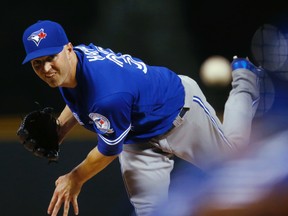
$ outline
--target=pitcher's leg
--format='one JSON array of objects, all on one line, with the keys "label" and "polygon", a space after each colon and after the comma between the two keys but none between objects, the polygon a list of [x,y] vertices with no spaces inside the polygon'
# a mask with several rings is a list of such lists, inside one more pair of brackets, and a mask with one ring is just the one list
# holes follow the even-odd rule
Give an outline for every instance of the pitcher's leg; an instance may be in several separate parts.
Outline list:
[{"label": "pitcher's leg", "polygon": [[163,202],[167,202],[170,182],[170,174],[174,165],[174,161],[171,159],[169,154],[163,152],[159,149],[149,144],[128,144],[124,146],[124,150],[119,157],[123,179],[128,195],[137,215],[140,216],[148,216]]},{"label": "pitcher's leg", "polygon": [[239,148],[247,143],[250,135],[251,125],[257,106],[257,102],[259,95],[259,91],[256,74],[249,70],[241,68],[233,71],[233,88],[230,93],[229,98],[225,106],[224,117],[224,126],[219,120],[214,109],[207,101],[201,90],[195,81],[188,77],[184,76],[180,76],[185,89],[186,96],[184,106],[191,109],[185,114],[183,123],[164,139],[158,141],[159,146],[165,151],[173,153],[179,157],[188,161],[199,167],[204,169],[208,168],[216,162],[226,158],[232,154]]},{"label": "pitcher's leg", "polygon": [[232,89],[229,95],[229,97],[225,105],[223,120],[223,129],[226,136],[229,140],[236,148],[240,148],[248,144],[250,140],[251,129],[252,121],[256,112],[258,104],[260,92],[259,87],[259,79],[257,73],[259,73],[261,69],[256,68],[253,64],[246,59],[235,59],[232,63],[232,79],[233,77],[232,85]]},{"label": "pitcher's leg", "polygon": [[182,124],[175,129],[163,139],[153,141],[164,151],[172,153],[181,158],[203,169],[209,168],[216,161],[223,158],[228,152],[232,152],[234,148],[230,144],[226,138],[225,134],[224,134],[221,122],[217,116],[214,109],[207,101],[202,91],[196,82],[188,76],[180,76],[185,89],[186,96],[185,97],[185,106],[191,109],[184,115]]}]

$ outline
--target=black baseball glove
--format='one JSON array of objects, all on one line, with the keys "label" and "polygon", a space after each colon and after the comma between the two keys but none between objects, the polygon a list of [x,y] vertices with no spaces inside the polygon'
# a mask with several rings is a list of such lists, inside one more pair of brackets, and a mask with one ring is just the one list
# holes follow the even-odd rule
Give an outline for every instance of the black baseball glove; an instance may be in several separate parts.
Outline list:
[{"label": "black baseball glove", "polygon": [[57,123],[57,119],[53,112],[53,108],[47,106],[46,108],[33,111],[27,114],[23,119],[18,130],[17,129],[17,134],[21,142],[26,149],[34,154],[35,156],[43,158],[47,158],[49,162],[57,162],[59,157],[59,147],[58,130],[59,126]]}]

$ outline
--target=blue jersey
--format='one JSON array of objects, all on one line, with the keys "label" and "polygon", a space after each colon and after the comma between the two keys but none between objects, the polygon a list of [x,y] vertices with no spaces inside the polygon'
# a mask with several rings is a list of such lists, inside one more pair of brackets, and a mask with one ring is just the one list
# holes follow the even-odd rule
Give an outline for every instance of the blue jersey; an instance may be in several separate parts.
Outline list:
[{"label": "blue jersey", "polygon": [[153,66],[149,66],[139,59],[126,54],[116,53],[109,49],[104,49],[89,43],[89,46],[81,45],[74,47],[78,60],[76,75],[77,85],[75,88],[59,88],[62,95],[66,103],[79,123],[88,129],[96,133],[98,137],[98,148],[101,153],[105,155],[115,155],[121,152],[124,144],[131,144],[146,141],[151,138],[164,133],[171,128],[174,120],[177,116],[184,104],[184,88],[177,74],[165,67]]}]

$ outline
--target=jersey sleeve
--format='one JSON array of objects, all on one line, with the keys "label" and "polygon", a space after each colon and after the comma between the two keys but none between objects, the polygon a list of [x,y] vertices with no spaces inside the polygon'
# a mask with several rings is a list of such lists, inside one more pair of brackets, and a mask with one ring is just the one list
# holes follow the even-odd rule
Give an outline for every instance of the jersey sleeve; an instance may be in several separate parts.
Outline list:
[{"label": "jersey sleeve", "polygon": [[118,93],[107,96],[99,101],[97,101],[97,105],[93,106],[93,112],[90,113],[89,116],[93,121],[95,130],[96,130],[98,138],[98,148],[101,153],[108,156],[116,155],[122,152],[123,146],[124,141],[131,128],[131,104],[133,104],[133,97],[128,93]]}]

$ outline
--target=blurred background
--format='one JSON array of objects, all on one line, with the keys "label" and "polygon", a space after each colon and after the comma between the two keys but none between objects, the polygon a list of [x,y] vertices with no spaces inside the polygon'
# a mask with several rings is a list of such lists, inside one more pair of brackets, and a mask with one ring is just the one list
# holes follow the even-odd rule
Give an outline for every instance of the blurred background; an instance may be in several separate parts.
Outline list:
[{"label": "blurred background", "polygon": [[[61,161],[57,164],[49,164],[45,161],[31,156],[18,142],[16,132],[23,115],[37,107],[36,102],[43,106],[55,107],[56,112],[60,112],[64,105],[58,89],[51,89],[35,75],[29,63],[25,65],[21,64],[26,54],[22,42],[22,33],[30,25],[38,20],[48,19],[56,21],[62,24],[71,42],[75,45],[93,43],[104,48],[110,48],[116,52],[127,53],[142,59],[148,64],[166,66],[178,73],[187,75],[196,80],[221,118],[224,105],[230,91],[230,63],[235,55],[248,58],[257,65],[265,67],[266,73],[261,76],[261,99],[259,109],[253,125],[252,142],[257,142],[287,129],[288,107],[288,17],[288,11],[285,0],[251,5],[251,1],[227,2],[216,1],[166,0],[104,0],[74,2],[66,0],[58,1],[43,2],[23,1],[16,3],[11,1],[2,7],[1,18],[1,78],[0,93],[1,99],[0,112],[1,182],[1,215],[9,216],[24,215],[46,215],[47,208],[54,189],[54,182],[58,176],[67,172],[82,160],[91,148],[95,146],[96,140],[94,135],[79,127],[75,128],[66,141],[61,150]],[[116,160],[110,167],[87,183],[79,197],[80,215],[90,216],[95,215],[131,215],[133,211],[127,197],[120,173],[119,165]],[[182,183],[175,178],[180,173],[190,176],[203,176],[200,171],[184,162],[178,162],[176,157],[176,168],[173,174],[171,189]]]}]

